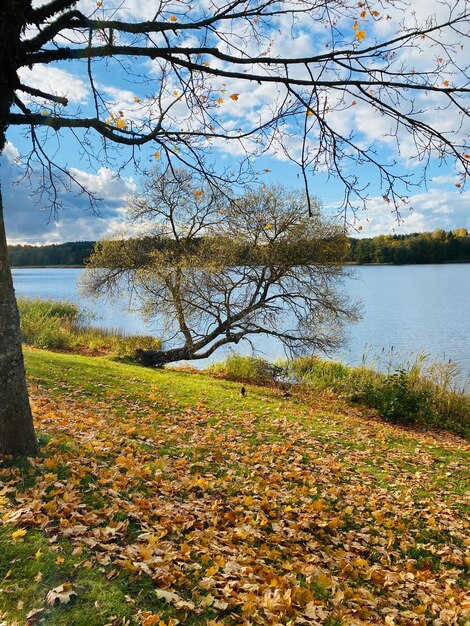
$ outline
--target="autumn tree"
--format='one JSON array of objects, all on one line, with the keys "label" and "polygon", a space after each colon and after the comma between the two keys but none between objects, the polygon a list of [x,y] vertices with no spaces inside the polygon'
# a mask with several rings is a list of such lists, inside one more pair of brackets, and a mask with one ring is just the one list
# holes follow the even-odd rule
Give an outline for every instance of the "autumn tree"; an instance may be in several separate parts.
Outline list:
[{"label": "autumn tree", "polygon": [[[170,169],[180,164],[202,173],[214,185],[248,183],[255,177],[254,158],[269,153],[297,163],[307,194],[312,172],[325,172],[339,181],[344,191],[343,207],[354,207],[365,201],[367,189],[359,181],[357,165],[371,166],[381,182],[384,201],[398,212],[405,195],[410,168],[398,171],[394,156],[401,155],[420,166],[425,178],[429,158],[451,159],[461,171],[463,187],[468,170],[467,125],[468,62],[465,46],[468,35],[468,0],[437,3],[435,12],[421,19],[399,0],[292,0],[280,2],[273,0],[164,0],[108,6],[108,0],[50,0],[44,4],[31,0],[1,0],[0,11],[0,153],[5,149],[7,133],[23,127],[31,149],[24,157],[25,176],[40,182],[33,196],[56,211],[66,190],[88,194],[82,180],[61,160],[57,142],[49,153],[50,140],[77,141],[77,149],[90,167],[107,161],[118,173],[127,162],[142,170],[149,154]],[[3,219],[0,223],[0,453],[35,453],[36,445],[26,391],[17,312],[7,258]],[[79,107],[72,106],[60,82],[50,89],[44,77],[49,67],[72,69],[88,83],[88,100]],[[130,100],[113,95],[116,77],[121,75],[135,93]],[[378,136],[388,150],[383,158],[379,157],[376,144],[364,129],[379,128]],[[217,156],[226,148],[233,157],[225,170]]]},{"label": "autumn tree", "polygon": [[343,271],[342,264],[348,245],[343,227],[322,220],[319,215],[309,216],[304,192],[290,192],[279,186],[248,190],[242,196],[229,199],[194,177],[189,171],[180,169],[171,174],[154,176],[145,180],[143,193],[132,197],[129,209],[130,223],[143,222],[145,229],[139,238],[108,240],[98,244],[84,276],[85,290],[92,296],[111,296],[118,299],[130,292],[133,296],[132,306],[164,329],[165,349],[160,351],[137,351],[138,360],[147,365],[159,365],[183,359],[188,360],[207,358],[223,345],[238,343],[260,334],[274,336],[294,353],[335,348],[339,345],[343,323],[354,319],[354,309],[341,294],[338,287]]}]

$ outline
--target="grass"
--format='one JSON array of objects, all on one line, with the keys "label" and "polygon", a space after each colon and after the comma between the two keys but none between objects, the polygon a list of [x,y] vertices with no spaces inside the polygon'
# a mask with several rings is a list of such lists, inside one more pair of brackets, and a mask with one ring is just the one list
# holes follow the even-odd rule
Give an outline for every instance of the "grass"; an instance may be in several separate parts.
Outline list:
[{"label": "grass", "polygon": [[206,371],[217,377],[222,377],[232,381],[245,382],[255,384],[272,384],[274,381],[274,369],[272,364],[265,359],[258,357],[242,355],[234,353],[227,357],[225,361],[216,363],[210,366]]},{"label": "grass", "polygon": [[77,352],[93,355],[104,354],[125,358],[133,356],[136,348],[158,350],[161,346],[161,341],[152,337],[144,336],[129,336],[117,330],[109,330],[92,327],[86,323],[86,315],[82,314],[75,304],[50,300],[19,298],[18,305],[20,314],[22,338],[26,345],[47,349]]},{"label": "grass", "polygon": [[[425,359],[418,357],[412,365],[398,366],[385,374],[366,367],[350,367],[338,362],[326,361],[314,356],[301,357],[273,364],[262,358],[233,354],[223,362],[212,365],[208,370],[212,375],[234,381],[264,385],[274,384],[279,378],[309,385],[318,391],[330,391],[359,404],[375,409],[384,420],[396,423],[444,428],[468,438],[470,434],[470,396],[465,388],[459,388],[457,382],[459,373],[452,363],[426,365]],[[96,355],[111,355],[123,358],[133,357],[137,348],[157,350],[161,348],[161,341],[150,337],[128,336],[116,331],[94,328],[84,324],[84,318],[75,304],[24,298],[19,300],[22,333],[24,343],[34,347]]]},{"label": "grass", "polygon": [[385,374],[366,367],[348,367],[340,363],[326,362],[314,357],[306,357],[295,359],[288,364],[288,371],[296,380],[309,383],[320,389],[328,388],[358,403],[376,409],[384,420],[396,423],[443,428],[468,438],[470,437],[470,396],[466,387],[459,384],[459,372],[453,363],[428,363],[422,355],[409,365],[398,365]]},{"label": "grass", "polygon": [[[118,581],[108,581],[104,572],[93,566],[86,551],[74,548],[71,542],[57,539],[50,540],[44,533],[29,529],[21,540],[12,541],[12,530],[9,526],[0,527],[0,619],[2,615],[1,611],[11,607],[6,614],[10,621],[0,623],[13,624],[15,619],[23,624],[27,614],[34,609],[44,609],[38,614],[48,626],[79,624],[94,626],[101,626],[118,614],[122,623],[124,618],[132,618],[133,608],[125,599],[126,585],[123,578]],[[61,604],[58,600],[52,605],[47,604],[47,593],[65,583],[80,597],[87,600],[77,601],[73,596],[68,604]]]},{"label": "grass", "polygon": [[[470,543],[468,516],[469,449],[465,441],[447,433],[420,433],[378,420],[376,414],[329,390],[298,386],[288,398],[277,388],[246,385],[246,397],[240,397],[240,384],[198,373],[170,370],[151,370],[105,358],[28,349],[25,357],[41,451],[38,459],[3,459],[0,465],[0,624],[24,624],[30,610],[41,609],[39,624],[174,626],[178,623],[217,626],[236,624],[289,624],[297,620],[338,626],[354,623],[382,623],[390,615],[396,624],[431,624],[444,611],[449,622],[463,626],[470,563],[465,549]],[[48,605],[47,592],[67,582],[77,595],[65,604]],[[12,535],[23,528],[25,536]]]},{"label": "grass", "polygon": [[279,378],[299,384],[304,384],[319,392],[328,391],[360,405],[374,408],[384,420],[399,424],[443,428],[465,437],[470,438],[470,397],[467,388],[458,385],[459,373],[454,364],[427,363],[421,356],[407,366],[398,365],[387,373],[380,373],[368,367],[349,367],[339,362],[327,361],[315,356],[302,357],[273,364],[260,358],[233,354],[223,362],[214,365],[208,370],[214,375],[241,382],[251,382],[255,384],[272,384]]}]

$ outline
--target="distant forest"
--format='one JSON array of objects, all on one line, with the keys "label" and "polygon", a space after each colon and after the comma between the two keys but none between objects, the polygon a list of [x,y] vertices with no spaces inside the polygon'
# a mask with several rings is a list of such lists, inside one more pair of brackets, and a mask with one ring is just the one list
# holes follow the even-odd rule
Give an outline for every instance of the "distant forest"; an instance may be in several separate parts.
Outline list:
[{"label": "distant forest", "polygon": [[347,261],[363,264],[373,263],[378,264],[418,264],[456,262],[470,262],[470,236],[466,228],[460,228],[452,231],[436,230],[432,232],[427,232],[402,235],[383,235],[365,239],[350,239],[350,248]]},{"label": "distant forest", "polygon": [[[432,232],[417,233],[404,235],[382,235],[371,238],[350,238],[350,247],[346,262],[362,264],[414,264],[460,262],[470,262],[470,236],[466,228],[460,228],[452,231],[436,230]],[[91,241],[83,241],[41,246],[23,245],[13,245],[8,247],[9,259],[12,267],[25,266],[82,266],[92,252],[95,242]]]},{"label": "distant forest", "polygon": [[67,242],[66,243],[40,246],[26,245],[8,245],[8,256],[11,267],[26,266],[53,266],[58,265],[63,266],[84,265],[84,261],[89,257],[95,244],[94,241]]}]

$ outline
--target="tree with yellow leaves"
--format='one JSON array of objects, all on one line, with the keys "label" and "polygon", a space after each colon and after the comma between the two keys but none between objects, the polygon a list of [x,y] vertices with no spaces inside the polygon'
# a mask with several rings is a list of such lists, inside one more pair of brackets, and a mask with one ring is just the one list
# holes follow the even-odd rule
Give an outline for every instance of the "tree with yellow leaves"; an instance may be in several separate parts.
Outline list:
[{"label": "tree with yellow leaves", "polygon": [[128,213],[131,224],[140,223],[145,229],[139,237],[131,238],[120,237],[97,244],[84,277],[85,290],[94,297],[109,296],[119,299],[130,291],[133,297],[133,308],[165,329],[164,349],[157,351],[137,350],[137,359],[146,365],[161,365],[175,361],[207,358],[221,347],[262,335],[276,337],[292,354],[337,348],[341,342],[341,329],[356,316],[355,308],[341,292],[340,285],[344,269],[341,263],[348,249],[348,241],[343,228],[316,215],[309,216],[305,193],[289,191],[279,185],[247,190],[240,197],[224,193],[187,170],[178,169],[162,175],[158,170],[144,181],[142,191],[131,198]]}]

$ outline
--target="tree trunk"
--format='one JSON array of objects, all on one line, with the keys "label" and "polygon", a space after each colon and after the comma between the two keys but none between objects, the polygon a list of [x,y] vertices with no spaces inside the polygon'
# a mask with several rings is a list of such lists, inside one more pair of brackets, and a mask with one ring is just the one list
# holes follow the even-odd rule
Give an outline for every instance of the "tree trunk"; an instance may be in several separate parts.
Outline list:
[{"label": "tree trunk", "polygon": [[[4,224],[2,194],[0,185],[0,454],[18,455],[22,454],[35,455],[38,449],[27,391],[26,379],[21,344],[19,317],[7,254],[7,244]],[[20,36],[26,22],[26,17],[31,10],[31,0],[1,0],[0,11],[0,156],[5,146],[9,112],[13,101],[15,90],[19,84],[17,69],[21,64]]]},{"label": "tree trunk", "polygon": [[37,452],[37,443],[28,396],[22,350],[19,317],[7,255],[7,245],[4,225],[2,196],[0,186],[0,454],[8,454],[15,455],[26,454],[32,456]]},{"label": "tree trunk", "polygon": [[161,367],[166,364],[182,360],[191,360],[197,358],[188,348],[183,347],[162,351],[147,350],[137,349],[135,352],[135,359],[142,365],[149,367]]},{"label": "tree trunk", "polygon": [[[158,351],[137,349],[135,352],[134,357],[140,364],[149,367],[160,367],[172,362],[184,360],[195,360],[204,359],[208,357],[218,348],[229,343],[238,344],[240,340],[244,337],[246,333],[242,332],[240,333],[233,333],[225,336],[214,343],[210,347],[206,347],[218,336],[216,335],[208,340],[200,340],[197,345],[192,347],[184,346],[167,350],[162,350]],[[207,348],[205,352],[199,352],[205,348]]]}]

